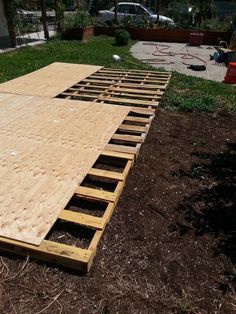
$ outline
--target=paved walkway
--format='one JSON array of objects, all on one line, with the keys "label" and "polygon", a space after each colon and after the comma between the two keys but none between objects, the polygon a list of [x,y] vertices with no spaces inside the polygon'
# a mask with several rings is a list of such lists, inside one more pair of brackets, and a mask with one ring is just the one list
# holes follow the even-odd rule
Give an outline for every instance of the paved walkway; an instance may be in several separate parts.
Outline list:
[{"label": "paved walkway", "polygon": [[[28,46],[32,46],[41,44],[46,43],[46,39],[44,37],[44,33],[45,32],[41,31],[37,33],[31,33],[23,36],[17,37],[17,39],[18,45],[14,48],[8,48],[0,49],[0,53],[4,53],[8,52],[13,51],[22,47]],[[55,35],[55,31],[49,31],[49,36],[52,37]]]},{"label": "paved walkway", "polygon": [[[160,42],[162,43],[146,42],[138,42],[131,48],[131,52],[134,57],[140,60],[148,59],[153,61],[150,63],[156,68],[163,68],[168,71],[176,71],[187,75],[199,77],[206,79],[222,82],[226,73],[227,69],[225,65],[217,63],[214,61],[210,61],[210,56],[217,50],[212,46],[205,46],[203,45],[199,47],[189,46],[187,44],[179,43],[168,43]],[[204,60],[206,63],[206,71],[195,71],[187,68],[189,67],[185,64],[204,65]],[[202,60],[188,56],[189,59],[183,59],[187,53],[192,56],[200,58]]]}]

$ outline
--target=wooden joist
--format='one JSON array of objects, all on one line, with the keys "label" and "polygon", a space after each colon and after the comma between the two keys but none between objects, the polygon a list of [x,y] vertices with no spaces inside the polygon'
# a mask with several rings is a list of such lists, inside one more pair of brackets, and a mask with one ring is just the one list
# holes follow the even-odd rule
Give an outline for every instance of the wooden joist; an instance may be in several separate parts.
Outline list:
[{"label": "wooden joist", "polygon": [[156,91],[142,90],[140,93],[140,89],[126,88],[122,88],[118,86],[114,86],[113,88],[113,86],[109,88],[109,91],[126,92],[126,93],[144,95],[149,95],[153,97],[156,95],[158,96],[162,96],[163,95],[163,91]]},{"label": "wooden joist", "polygon": [[125,179],[124,174],[122,173],[111,171],[103,170],[101,169],[91,168],[89,172],[88,171],[88,175],[91,175],[102,178],[118,180],[119,181],[121,181]]},{"label": "wooden joist", "polygon": [[121,124],[119,128],[119,130],[123,130],[135,132],[140,133],[146,132],[147,128],[142,126],[132,125],[125,124]]},{"label": "wooden joist", "polygon": [[111,102],[120,103],[124,103],[129,104],[133,106],[134,105],[152,106],[156,107],[158,106],[158,102],[156,101],[148,101],[132,99],[124,98],[118,98],[106,96],[102,96],[98,98],[100,101]]},{"label": "wooden joist", "polygon": [[139,143],[143,142],[143,138],[140,136],[133,135],[123,134],[114,134],[112,138],[112,140],[115,140],[128,142]]},{"label": "wooden joist", "polygon": [[63,210],[60,215],[59,218],[60,219],[71,222],[86,226],[95,228],[100,229],[104,228],[106,223],[102,218],[89,215],[81,213],[75,212],[68,210]]}]

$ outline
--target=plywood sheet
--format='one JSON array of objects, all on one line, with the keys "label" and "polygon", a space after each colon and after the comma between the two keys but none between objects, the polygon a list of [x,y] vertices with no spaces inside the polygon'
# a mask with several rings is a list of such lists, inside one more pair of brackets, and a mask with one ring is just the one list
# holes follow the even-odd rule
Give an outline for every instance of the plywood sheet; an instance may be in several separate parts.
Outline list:
[{"label": "plywood sheet", "polygon": [[27,95],[45,97],[54,97],[65,90],[94,73],[102,68],[101,66],[85,65],[81,64],[63,63],[55,62],[43,68],[15,79],[8,81],[4,83],[0,84],[0,93],[10,93],[22,95]]},{"label": "plywood sheet", "polygon": [[0,236],[22,241],[37,245],[41,243],[63,209],[98,157],[129,111],[129,107],[114,106],[78,101],[59,99],[50,99],[38,97],[7,94],[0,94],[0,176],[1,180],[0,191]]}]

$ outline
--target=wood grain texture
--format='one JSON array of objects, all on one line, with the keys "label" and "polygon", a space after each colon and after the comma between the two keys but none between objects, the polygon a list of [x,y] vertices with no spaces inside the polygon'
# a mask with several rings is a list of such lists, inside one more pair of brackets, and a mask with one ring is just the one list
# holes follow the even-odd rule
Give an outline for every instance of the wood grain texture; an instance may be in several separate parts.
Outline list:
[{"label": "wood grain texture", "polygon": [[1,180],[0,191],[0,236],[30,243],[36,245],[40,244],[86,175],[128,113],[131,108],[122,106],[113,106],[79,101],[59,99],[50,99],[38,97],[7,94],[0,94],[0,176]]},{"label": "wood grain texture", "polygon": [[0,84],[0,93],[10,93],[14,94],[35,96],[46,97],[55,97],[59,94],[80,81],[102,68],[101,66],[86,65],[80,64],[65,63],[55,62],[43,68],[33,72],[12,80],[8,81],[4,83]]}]

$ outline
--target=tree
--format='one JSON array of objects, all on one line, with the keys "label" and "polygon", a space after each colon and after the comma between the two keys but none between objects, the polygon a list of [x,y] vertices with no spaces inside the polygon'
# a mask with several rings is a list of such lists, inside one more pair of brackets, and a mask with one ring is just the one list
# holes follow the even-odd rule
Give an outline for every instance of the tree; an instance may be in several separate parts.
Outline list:
[{"label": "tree", "polygon": [[55,19],[56,25],[56,32],[59,34],[61,34],[63,30],[64,22],[64,18],[63,1],[61,0],[54,0]]},{"label": "tree", "polygon": [[3,5],[7,22],[8,29],[9,33],[11,47],[15,47],[16,45],[16,37],[15,22],[15,18],[17,13],[17,9],[21,1],[13,0],[3,0]]},{"label": "tree", "polygon": [[46,7],[45,0],[39,0],[40,5],[42,14],[42,20],[44,32],[44,35],[46,39],[49,39],[49,35],[48,26],[47,18]]}]

